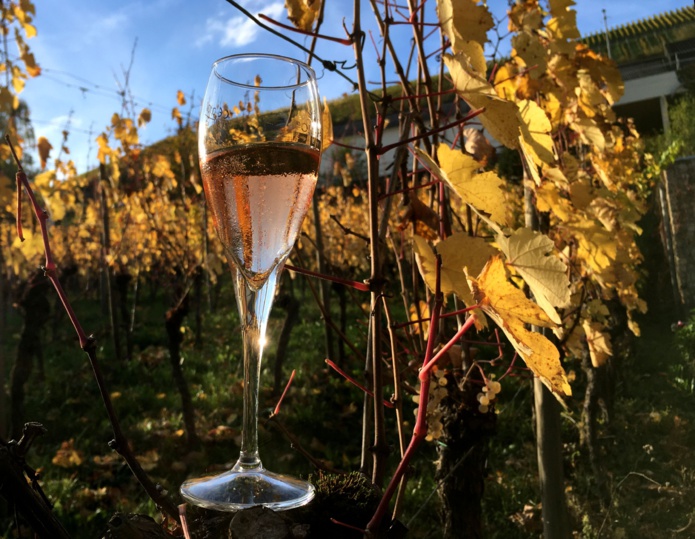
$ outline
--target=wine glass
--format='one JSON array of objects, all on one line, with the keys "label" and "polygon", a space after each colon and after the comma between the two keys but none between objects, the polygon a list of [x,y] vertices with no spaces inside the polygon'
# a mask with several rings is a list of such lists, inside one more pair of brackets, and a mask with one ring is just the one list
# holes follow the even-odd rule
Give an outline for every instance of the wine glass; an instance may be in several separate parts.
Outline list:
[{"label": "wine glass", "polygon": [[234,511],[257,505],[277,510],[291,509],[308,503],[314,497],[314,487],[308,482],[268,471],[262,466],[258,449],[258,400],[260,369],[267,323],[280,273],[296,239],[305,215],[310,205],[318,175],[321,143],[321,113],[315,74],[308,65],[293,59],[267,54],[241,54],[222,58],[214,63],[203,100],[198,136],[200,165],[207,203],[232,272],[242,329],[244,354],[243,420],[240,457],[231,469],[219,475],[187,480],[181,487],[182,496],[193,504],[212,509]]}]

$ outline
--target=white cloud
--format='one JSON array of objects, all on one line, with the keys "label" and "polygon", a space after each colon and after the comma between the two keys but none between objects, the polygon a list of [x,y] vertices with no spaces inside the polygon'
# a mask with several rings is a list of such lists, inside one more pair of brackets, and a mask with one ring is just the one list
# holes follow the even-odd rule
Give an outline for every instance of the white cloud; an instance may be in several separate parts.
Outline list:
[{"label": "white cloud", "polygon": [[[209,18],[206,22],[206,29],[202,37],[196,41],[196,46],[200,47],[215,40],[220,46],[238,48],[254,42],[262,29],[252,20],[242,14],[242,15],[231,17],[225,21],[218,18]],[[257,10],[269,17],[277,20],[284,14],[285,10],[283,3],[279,2],[275,2]]]}]

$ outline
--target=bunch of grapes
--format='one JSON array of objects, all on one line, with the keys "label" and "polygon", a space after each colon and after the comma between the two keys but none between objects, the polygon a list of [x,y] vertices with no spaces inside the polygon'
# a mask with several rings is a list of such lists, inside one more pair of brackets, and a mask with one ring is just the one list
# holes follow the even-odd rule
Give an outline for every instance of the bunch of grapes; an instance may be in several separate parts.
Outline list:
[{"label": "bunch of grapes", "polygon": [[479,403],[478,410],[482,413],[487,413],[490,406],[496,398],[497,394],[501,392],[501,385],[499,382],[491,380],[486,380],[485,385],[477,396],[477,400]]},{"label": "bunch of grapes", "polygon": [[[439,439],[443,434],[443,425],[442,420],[443,412],[439,404],[448,394],[446,371],[441,369],[434,369],[432,376],[432,382],[427,405],[427,420],[428,432],[425,439],[431,441]],[[419,404],[420,400],[420,395],[416,395],[412,397],[414,403]],[[417,409],[413,412],[417,415]]]}]

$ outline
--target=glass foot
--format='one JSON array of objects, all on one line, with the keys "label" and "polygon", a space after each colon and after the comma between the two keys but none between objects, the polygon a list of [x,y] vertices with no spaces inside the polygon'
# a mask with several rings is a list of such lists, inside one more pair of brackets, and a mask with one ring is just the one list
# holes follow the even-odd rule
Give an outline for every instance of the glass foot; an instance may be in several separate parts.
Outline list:
[{"label": "glass foot", "polygon": [[180,491],[185,500],[197,506],[220,511],[236,511],[259,505],[275,510],[287,510],[302,506],[310,502],[314,496],[314,487],[308,482],[289,476],[269,472],[262,467],[240,469],[236,466],[230,470],[221,474],[188,480],[181,486]]}]

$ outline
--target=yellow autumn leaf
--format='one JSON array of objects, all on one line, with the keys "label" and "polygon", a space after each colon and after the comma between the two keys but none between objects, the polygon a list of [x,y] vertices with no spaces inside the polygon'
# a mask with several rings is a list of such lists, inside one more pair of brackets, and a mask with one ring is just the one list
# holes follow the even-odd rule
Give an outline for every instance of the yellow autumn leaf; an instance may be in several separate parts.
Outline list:
[{"label": "yellow autumn leaf", "polygon": [[143,108],[138,117],[138,127],[141,127],[151,121],[151,113],[150,109],[146,108]]},{"label": "yellow autumn leaf", "polygon": [[[478,277],[478,288],[484,290],[486,301],[482,301],[473,289],[473,297],[480,306],[490,305],[503,318],[517,318],[526,324],[552,328],[556,325],[540,307],[526,296],[523,291],[509,281],[505,263],[500,255],[495,255],[487,263]],[[470,277],[467,278],[470,285]]]},{"label": "yellow autumn leaf", "polygon": [[25,86],[25,77],[18,65],[14,65],[12,69],[12,83],[15,94],[18,94],[22,92]]},{"label": "yellow autumn leaf", "polygon": [[567,198],[560,196],[560,192],[555,184],[551,182],[545,181],[535,189],[536,201],[536,206],[539,211],[551,213],[557,217],[563,222],[567,222],[572,219],[576,210]]},{"label": "yellow autumn leaf", "polygon": [[[36,259],[45,253],[44,245],[42,235],[39,231],[35,233],[28,229],[25,228],[23,232],[24,237],[24,241],[20,241],[19,237],[15,237],[12,244],[12,248],[20,252],[24,259],[32,264],[35,264]],[[17,267],[15,267],[15,273],[19,274],[21,270]]]},{"label": "yellow autumn leaf", "polygon": [[517,31],[536,32],[542,28],[544,15],[537,3],[538,2],[512,2],[507,13],[509,21],[508,25],[509,31]]},{"label": "yellow autumn leaf", "polygon": [[177,107],[173,107],[172,110],[171,114],[171,118],[175,120],[180,127],[183,123],[183,119],[180,111]]},{"label": "yellow autumn leaf", "polygon": [[53,188],[56,178],[56,174],[55,170],[48,170],[35,175],[33,179],[34,189],[39,191],[42,195]]},{"label": "yellow autumn leaf", "polygon": [[3,110],[14,110],[18,107],[19,103],[18,97],[11,92],[8,87],[2,86],[0,89],[0,108]]},{"label": "yellow autumn leaf", "polygon": [[538,38],[530,32],[523,31],[513,36],[511,43],[513,48],[513,52],[522,59],[527,68],[529,69],[528,74],[533,79],[537,79],[544,75],[546,70],[548,53],[548,49],[544,47]]},{"label": "yellow autumn leaf", "polygon": [[413,333],[417,335],[421,333],[427,335],[429,331],[429,320],[430,316],[429,305],[424,301],[420,300],[417,304],[410,305],[409,310],[409,319],[412,323],[413,321],[412,328]]},{"label": "yellow autumn leaf", "polygon": [[575,180],[579,175],[580,169],[579,160],[570,153],[566,151],[562,153],[560,159],[563,165],[563,172],[568,181],[571,182]]},{"label": "yellow autumn leaf", "polygon": [[605,136],[595,121],[589,118],[579,118],[570,124],[570,127],[581,136],[582,142],[595,148],[600,152],[604,152],[606,144]]},{"label": "yellow autumn leaf", "polygon": [[547,166],[543,166],[542,173],[544,178],[550,181],[558,187],[564,190],[568,189],[568,181],[562,169],[558,167],[545,165]]},{"label": "yellow autumn leaf", "polygon": [[541,308],[526,297],[524,293],[508,280],[504,263],[500,256],[491,259],[477,278],[467,277],[474,298],[483,311],[501,328],[515,349],[535,375],[558,397],[565,397],[571,395],[571,390],[564,370],[561,364],[558,350],[543,334],[527,330],[526,324],[549,327],[554,325]]},{"label": "yellow autumn leaf", "polygon": [[106,164],[107,157],[111,155],[112,151],[109,145],[108,137],[104,132],[98,136],[96,140],[98,144],[98,152],[97,157],[100,163]]},{"label": "yellow autumn leaf", "polygon": [[439,170],[442,178],[456,193],[463,201],[469,204],[479,211],[489,215],[491,220],[499,224],[504,223],[506,218],[506,203],[503,188],[504,182],[492,171],[476,173],[480,165],[475,159],[459,150],[451,150],[447,144],[440,144],[437,149],[437,157],[440,163]]},{"label": "yellow autumn leaf", "polygon": [[587,118],[594,118],[600,111],[599,106],[605,103],[605,99],[599,88],[589,72],[584,69],[578,69],[577,76],[580,90],[578,103]]},{"label": "yellow autumn leaf", "polygon": [[27,23],[22,25],[25,32],[27,38],[29,38],[36,37],[37,33],[36,27],[31,24]]},{"label": "yellow autumn leaf", "polygon": [[72,439],[63,442],[53,458],[52,463],[57,466],[68,468],[80,466],[84,461],[84,456],[83,452],[75,448],[74,443],[74,439]]},{"label": "yellow autumn leaf", "polygon": [[179,106],[183,106],[186,104],[186,100],[184,92],[178,89],[177,94],[177,102]]},{"label": "yellow autumn leaf", "polygon": [[321,0],[285,0],[285,6],[287,9],[288,15],[288,19],[298,28],[305,31],[311,31],[318,16]]},{"label": "yellow autumn leaf", "polygon": [[582,324],[582,328],[585,334],[592,364],[596,368],[601,367],[612,355],[612,348],[610,336],[607,332],[603,331],[604,326],[597,322],[591,322],[585,319]]},{"label": "yellow autumn leaf", "polygon": [[469,273],[479,273],[490,258],[496,254],[496,250],[482,238],[471,237],[466,234],[459,233],[453,235],[437,244],[434,252],[426,240],[418,235],[414,236],[414,247],[417,263],[422,277],[430,290],[434,291],[436,287],[436,258],[435,251],[441,258],[440,279],[440,289],[444,295],[455,294],[468,306],[475,305],[463,268],[468,267]]},{"label": "yellow autumn leaf", "polygon": [[578,85],[576,73],[577,69],[574,63],[567,57],[561,54],[555,54],[548,60],[548,73],[553,81],[567,94],[573,94]]},{"label": "yellow autumn leaf", "polygon": [[[551,165],[555,163],[555,156],[553,140],[551,135],[552,127],[548,117],[542,108],[533,101],[527,100],[523,100],[518,103],[522,121],[521,126],[521,132],[522,136],[521,143],[525,154],[528,153],[532,159],[532,163],[528,163],[530,169],[532,166],[537,175],[537,168],[546,164]],[[535,182],[539,184],[540,180]]]},{"label": "yellow autumn leaf", "polygon": [[154,177],[167,179],[171,180],[175,180],[175,175],[171,168],[171,165],[167,158],[162,155],[156,155],[154,161],[151,167],[151,172]]},{"label": "yellow autumn leaf", "polygon": [[566,9],[563,11],[557,10],[558,15],[548,20],[546,27],[549,33],[554,40],[573,40],[581,38],[576,22],[576,11],[571,9]]},{"label": "yellow autumn leaf", "polygon": [[34,77],[41,75],[41,68],[36,63],[34,55],[27,50],[23,52],[20,56],[25,65],[26,72],[29,76]]},{"label": "yellow autumn leaf", "polygon": [[454,52],[458,52],[459,41],[473,41],[483,45],[488,41],[487,32],[494,27],[493,18],[486,5],[476,0],[437,0],[436,9],[442,30],[451,42]]},{"label": "yellow autumn leaf", "polygon": [[563,120],[563,115],[564,113],[563,106],[557,94],[553,91],[547,91],[540,97],[539,102],[542,108],[546,113],[551,123],[552,127],[556,129],[559,128]]},{"label": "yellow autumn leaf", "polygon": [[4,207],[12,201],[15,194],[16,188],[16,184],[15,180],[1,173],[0,174],[0,207]]},{"label": "yellow autumn leaf", "polygon": [[486,77],[487,69],[487,63],[485,58],[483,45],[475,41],[471,41],[459,40],[456,47],[451,46],[455,53],[457,53],[459,58],[464,62],[464,66],[481,77]]},{"label": "yellow autumn leaf", "polygon": [[615,105],[625,92],[625,84],[617,64],[610,60],[604,60],[601,65],[601,79],[603,83],[601,86],[601,91],[608,102],[609,105]]},{"label": "yellow autumn leaf", "polygon": [[160,460],[160,456],[157,449],[151,449],[145,453],[138,456],[138,460],[144,470],[150,472],[156,468]]},{"label": "yellow autumn leaf", "polygon": [[500,98],[490,83],[482,76],[466,67],[467,60],[462,52],[455,55],[445,54],[443,58],[451,76],[456,90],[460,97],[474,109],[484,108],[485,112],[478,116],[485,129],[496,140],[510,149],[517,149],[519,145],[521,118],[515,103]]},{"label": "yellow autumn leaf", "polygon": [[329,106],[326,98],[324,96],[324,106],[322,114],[322,151],[327,149],[332,143],[334,139],[334,135],[333,128],[332,118]]},{"label": "yellow autumn leaf", "polygon": [[[66,203],[59,190],[56,190],[43,196],[50,219],[54,221],[61,221],[65,216],[68,209]],[[70,198],[66,197],[69,202]]]},{"label": "yellow autumn leaf", "polygon": [[618,246],[615,235],[610,233],[603,227],[592,221],[585,219],[581,219],[571,225],[570,230],[572,230],[577,241],[577,256],[581,259],[596,273],[600,273],[611,265],[616,258],[618,253]]},{"label": "yellow autumn leaf", "polygon": [[575,0],[549,0],[549,4],[550,12],[553,16],[558,16],[563,15],[566,10],[575,4]]},{"label": "yellow autumn leaf", "polygon": [[624,95],[624,83],[616,62],[599,55],[587,48],[582,48],[578,60],[579,65],[588,71],[610,106],[615,103]]},{"label": "yellow autumn leaf", "polygon": [[561,320],[553,307],[566,307],[570,300],[570,285],[566,264],[555,255],[555,246],[552,240],[547,236],[528,228],[517,229],[510,237],[497,237],[497,242],[500,248],[507,258],[507,265],[515,269],[528,285],[536,302],[558,326]]},{"label": "yellow autumn leaf", "polygon": [[574,207],[580,210],[585,210],[590,205],[594,198],[593,187],[592,189],[591,181],[589,177],[584,176],[579,178],[570,185],[570,197]]},{"label": "yellow autumn leaf", "polygon": [[495,71],[493,86],[497,95],[502,99],[511,101],[515,100],[517,93],[517,85],[516,81],[519,71],[518,66],[512,62],[506,62]]}]

